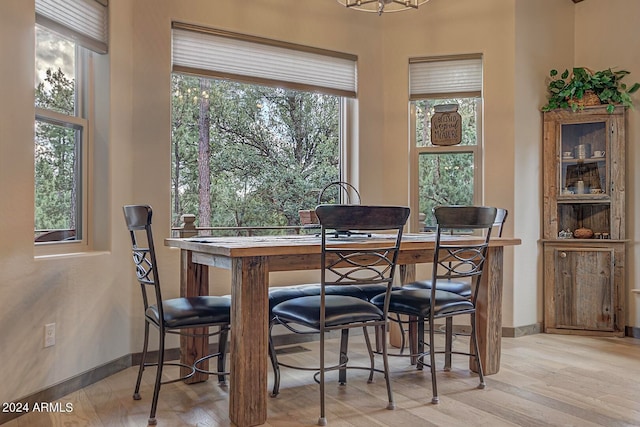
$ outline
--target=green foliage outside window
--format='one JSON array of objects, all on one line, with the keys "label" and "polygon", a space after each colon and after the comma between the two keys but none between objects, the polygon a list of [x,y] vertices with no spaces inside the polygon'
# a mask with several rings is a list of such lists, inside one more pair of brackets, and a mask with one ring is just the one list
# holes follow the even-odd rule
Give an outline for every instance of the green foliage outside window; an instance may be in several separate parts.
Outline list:
[{"label": "green foliage outside window", "polygon": [[[426,214],[426,229],[432,229],[435,225],[435,219],[432,214],[432,209],[439,205],[470,205],[474,203],[474,181],[475,177],[474,158],[478,141],[477,109],[478,105],[478,98],[458,98],[454,99],[430,99],[415,101],[416,115],[416,146],[420,147],[418,163],[419,208],[421,212]],[[434,113],[434,106],[441,104],[457,104],[459,113],[462,119],[462,141],[457,147],[469,147],[468,151],[453,150],[447,146],[435,147],[430,142],[430,132],[431,118]]]},{"label": "green foliage outside window", "polygon": [[[298,210],[315,208],[319,192],[326,184],[339,179],[339,138],[340,98],[335,96],[260,86],[224,80],[207,80],[174,73],[172,96],[172,184],[173,226],[179,226],[181,214],[196,214],[199,227],[224,226],[228,227],[300,225]],[[202,193],[201,188],[210,189]]]},{"label": "green foliage outside window", "polygon": [[[69,127],[37,120],[35,130],[35,164],[35,230],[69,229],[76,230],[78,189],[77,178],[78,163],[76,141],[80,139],[79,131]],[[74,81],[66,77],[62,70],[54,71],[49,69],[43,82],[39,83],[36,89],[36,106],[61,113],[70,115],[74,114]]]}]

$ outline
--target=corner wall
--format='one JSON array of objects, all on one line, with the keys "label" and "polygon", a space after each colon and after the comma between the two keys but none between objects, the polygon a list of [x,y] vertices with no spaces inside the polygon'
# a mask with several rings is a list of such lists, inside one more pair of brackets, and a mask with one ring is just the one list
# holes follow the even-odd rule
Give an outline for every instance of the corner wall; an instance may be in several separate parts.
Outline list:
[{"label": "corner wall", "polygon": [[[515,15],[515,71],[512,77],[514,106],[513,116],[514,128],[513,194],[515,214],[514,219],[515,235],[522,239],[522,244],[516,251],[518,255],[514,267],[514,285],[512,291],[512,324],[516,326],[530,325],[536,320],[542,323],[544,311],[542,249],[540,242],[542,225],[542,170],[543,121],[540,109],[546,102],[546,83],[550,68],[570,68],[573,55],[573,18],[575,6],[571,1],[543,0],[530,1],[516,0]],[[532,277],[537,278],[533,287],[530,282]],[[506,315],[507,307],[503,305]]]},{"label": "corner wall", "polygon": [[[386,192],[387,197],[394,195],[396,203],[409,203],[409,160],[408,58],[479,53],[483,55],[483,180],[484,204],[506,208],[510,211],[505,230],[505,236],[521,237],[536,234],[538,220],[524,224],[519,218],[525,214],[515,200],[516,170],[520,167],[515,163],[516,131],[514,119],[515,105],[516,29],[514,0],[460,0],[453,2],[437,1],[429,2],[418,10],[383,16],[384,48],[385,103],[384,128],[385,149],[384,153]],[[504,272],[503,325],[507,327],[534,324],[539,320],[535,309],[516,324],[514,317],[514,286],[530,290],[534,295],[538,286],[535,269],[523,278],[514,279],[514,267],[524,259],[528,262],[533,255],[526,253],[532,246],[523,238],[523,244],[528,246],[527,251],[519,247],[505,249]],[[529,178],[534,182],[533,193],[537,191],[537,176]],[[541,211],[537,206],[531,213],[535,217]]]},{"label": "corner wall", "polygon": [[[133,292],[130,255],[126,251],[128,236],[123,231],[121,206],[131,186],[131,165],[127,161],[131,139],[131,98],[130,14],[129,1],[111,0],[111,22],[124,27],[112,33],[111,64],[101,67],[96,74],[105,81],[98,92],[111,98],[111,103],[98,106],[104,126],[96,128],[96,148],[91,155],[97,170],[95,187],[103,197],[96,197],[97,202],[90,201],[96,228],[95,252],[35,258],[34,251],[34,89],[34,34],[35,14],[33,1],[8,0],[0,3],[0,90],[3,95],[0,104],[0,219],[0,299],[2,306],[0,313],[0,401],[10,402],[58,383],[132,352],[131,312],[139,308],[132,303]],[[43,348],[44,324],[56,323],[56,343],[54,347]],[[135,337],[136,348],[140,339]]]},{"label": "corner wall", "polygon": [[[588,0],[575,5],[575,59],[572,65],[588,67],[596,71],[609,68],[631,72],[624,80],[628,86],[640,81],[640,35],[637,22],[640,12],[640,3],[636,0]],[[632,95],[636,108],[628,111],[627,132],[627,156],[626,172],[627,176],[626,201],[627,228],[626,235],[630,242],[627,247],[627,267],[625,296],[627,303],[627,326],[640,328],[640,293],[632,293],[632,289],[640,288],[640,270],[637,266],[640,262],[640,228],[637,223],[638,202],[640,198],[640,176],[635,165],[640,164],[640,150],[637,146],[640,142],[640,91]]]}]

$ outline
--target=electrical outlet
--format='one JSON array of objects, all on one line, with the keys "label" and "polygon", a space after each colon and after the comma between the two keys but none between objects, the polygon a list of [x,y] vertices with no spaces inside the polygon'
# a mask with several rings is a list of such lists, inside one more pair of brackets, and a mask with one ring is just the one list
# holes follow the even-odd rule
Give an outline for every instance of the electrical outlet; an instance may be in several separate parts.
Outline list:
[{"label": "electrical outlet", "polygon": [[45,334],[44,337],[44,347],[48,347],[56,345],[55,344],[55,323],[51,323],[49,324],[45,324],[44,327]]}]

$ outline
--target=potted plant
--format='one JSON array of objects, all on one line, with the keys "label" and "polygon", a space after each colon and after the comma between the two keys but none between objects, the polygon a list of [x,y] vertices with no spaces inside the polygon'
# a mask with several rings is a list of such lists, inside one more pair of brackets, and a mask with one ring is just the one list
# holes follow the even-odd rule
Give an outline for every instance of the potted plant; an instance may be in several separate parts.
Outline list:
[{"label": "potted plant", "polygon": [[585,67],[574,67],[571,73],[566,69],[561,75],[554,68],[549,72],[550,79],[547,87],[548,91],[548,103],[542,107],[542,111],[548,111],[559,108],[571,108],[574,112],[588,105],[608,104],[607,109],[609,113],[613,112],[616,105],[634,107],[630,95],[640,89],[640,83],[634,83],[630,88],[621,80],[630,73],[625,70],[614,71],[610,68],[605,70],[594,72]]}]

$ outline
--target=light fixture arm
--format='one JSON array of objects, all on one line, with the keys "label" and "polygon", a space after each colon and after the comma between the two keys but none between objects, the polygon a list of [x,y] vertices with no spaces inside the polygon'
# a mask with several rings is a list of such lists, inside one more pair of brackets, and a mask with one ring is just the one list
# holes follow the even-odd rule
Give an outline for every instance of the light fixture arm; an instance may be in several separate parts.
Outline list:
[{"label": "light fixture arm", "polygon": [[348,8],[366,12],[374,12],[380,15],[386,12],[394,12],[412,9],[416,9],[421,5],[430,0],[337,0],[339,3]]}]

